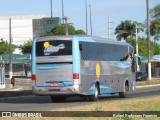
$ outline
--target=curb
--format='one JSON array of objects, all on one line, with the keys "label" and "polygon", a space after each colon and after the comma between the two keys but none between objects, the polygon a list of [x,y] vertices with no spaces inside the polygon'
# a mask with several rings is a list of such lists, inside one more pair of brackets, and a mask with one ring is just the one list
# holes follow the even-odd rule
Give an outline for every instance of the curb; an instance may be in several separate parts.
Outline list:
[{"label": "curb", "polygon": [[11,99],[17,99],[17,97],[20,98],[24,98],[33,97],[37,97],[34,95],[27,95],[25,96],[19,96],[7,97],[1,97],[0,100]]},{"label": "curb", "polygon": [[21,91],[22,90],[22,86],[21,88],[17,88],[5,89],[0,89],[0,91]]}]

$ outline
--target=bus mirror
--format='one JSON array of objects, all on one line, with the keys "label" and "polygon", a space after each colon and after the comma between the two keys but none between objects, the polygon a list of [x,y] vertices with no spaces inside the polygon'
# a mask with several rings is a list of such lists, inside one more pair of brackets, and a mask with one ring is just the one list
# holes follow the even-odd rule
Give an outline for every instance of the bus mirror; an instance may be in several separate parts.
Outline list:
[{"label": "bus mirror", "polygon": [[134,57],[132,60],[132,72],[135,72],[136,68],[135,69],[136,65],[135,67],[136,63],[135,65],[136,62]]},{"label": "bus mirror", "polygon": [[82,45],[80,43],[79,48],[81,52],[82,50]]},{"label": "bus mirror", "polygon": [[138,59],[138,65],[141,65],[141,60],[139,56]]}]

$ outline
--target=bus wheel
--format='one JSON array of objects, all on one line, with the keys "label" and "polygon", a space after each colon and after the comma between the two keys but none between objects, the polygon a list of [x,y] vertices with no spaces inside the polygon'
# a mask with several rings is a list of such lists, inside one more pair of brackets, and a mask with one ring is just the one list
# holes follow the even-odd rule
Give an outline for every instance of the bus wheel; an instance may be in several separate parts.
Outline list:
[{"label": "bus wheel", "polygon": [[120,92],[119,95],[120,98],[125,98],[127,94],[128,86],[129,85],[125,84],[125,91],[124,92]]},{"label": "bus wheel", "polygon": [[98,101],[98,94],[99,94],[97,85],[96,84],[94,91],[94,95],[90,95],[89,97],[89,101]]},{"label": "bus wheel", "polygon": [[60,102],[64,102],[65,101],[65,97],[61,96],[51,96],[52,103],[53,102],[57,103]]}]

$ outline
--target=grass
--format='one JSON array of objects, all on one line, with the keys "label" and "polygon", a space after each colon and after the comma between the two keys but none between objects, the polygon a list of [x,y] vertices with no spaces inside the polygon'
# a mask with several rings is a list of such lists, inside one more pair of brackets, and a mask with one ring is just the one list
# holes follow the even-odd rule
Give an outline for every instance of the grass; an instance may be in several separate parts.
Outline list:
[{"label": "grass", "polygon": [[126,99],[107,100],[107,99],[104,101],[98,102],[94,102],[88,105],[80,106],[71,107],[67,108],[62,108],[54,110],[55,111],[73,111],[71,110],[78,111],[160,111],[160,96],[151,96],[153,97],[145,98],[147,97],[143,98],[134,98],[130,99],[124,98]]},{"label": "grass", "polygon": [[[124,111],[125,111],[130,115],[131,115],[133,111],[139,111],[134,114],[140,114],[138,113],[142,111],[146,111],[151,112],[152,110],[153,115],[157,113],[154,112],[159,111],[160,111],[160,96],[151,96],[153,97],[145,98],[134,98],[130,99],[124,98],[126,99],[107,100],[99,102],[94,102],[88,105],[80,106],[70,107],[66,108],[62,108],[54,110],[55,111],[88,111],[95,111],[99,112],[104,111],[110,111],[114,113],[114,112],[119,111],[120,113]],[[115,118],[102,118],[98,117],[97,119],[102,120],[100,119],[111,120],[159,120],[159,118],[134,118],[130,117],[120,118],[121,117]],[[86,120],[83,118],[79,119],[77,120]],[[71,119],[74,120],[76,119]]]},{"label": "grass", "polygon": [[[116,111],[127,111],[128,114],[133,114],[129,112],[132,111],[160,111],[160,96],[151,96],[153,97],[145,98],[134,98],[130,99],[124,98],[126,99],[107,100],[99,102],[94,102],[87,105],[82,106],[78,106],[78,105],[74,107],[63,108],[54,110],[55,111],[98,111],[96,112],[105,111],[113,111],[113,113]],[[81,116],[83,117],[58,117],[50,118],[52,117],[40,118],[34,118],[35,120],[159,120],[159,118],[128,118],[130,117],[123,118],[117,117],[119,118],[100,117],[85,117]],[[33,118],[14,118],[16,120],[32,120]],[[12,120],[13,118],[0,118],[0,119],[7,120]],[[87,112],[86,113],[87,115]]]},{"label": "grass", "polygon": [[152,80],[142,81],[138,81],[136,82],[136,86],[151,85],[153,85],[160,84],[160,79],[155,79],[157,80]]}]

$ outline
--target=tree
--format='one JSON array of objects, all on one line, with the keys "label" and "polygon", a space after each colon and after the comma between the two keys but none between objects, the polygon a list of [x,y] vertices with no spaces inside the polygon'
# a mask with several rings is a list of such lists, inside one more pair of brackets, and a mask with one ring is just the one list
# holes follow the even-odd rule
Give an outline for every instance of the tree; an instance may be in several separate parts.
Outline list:
[{"label": "tree", "polygon": [[160,19],[155,19],[157,20],[152,20],[151,22],[150,31],[152,37],[153,35],[156,40],[160,40]]},{"label": "tree", "polygon": [[76,30],[75,33],[77,35],[85,35],[85,32],[82,30]]},{"label": "tree", "polygon": [[22,52],[23,54],[27,53],[31,53],[32,49],[32,41],[28,41],[26,42],[22,45],[20,45],[21,50],[22,48]]},{"label": "tree", "polygon": [[10,53],[9,52],[9,43],[8,42],[3,40],[2,38],[0,41],[0,54]]},{"label": "tree", "polygon": [[149,10],[151,11],[150,14],[152,19],[160,19],[160,4],[156,5],[153,9]]},{"label": "tree", "polygon": [[[61,25],[57,26],[54,28],[44,36],[51,36],[62,35],[66,35],[66,30],[65,32],[66,26],[64,25]],[[81,35],[86,33],[82,30],[75,30],[74,26],[70,25],[68,25],[68,34],[70,35],[81,34]]]},{"label": "tree", "polygon": [[152,9],[151,8],[151,13],[150,13],[152,21],[151,22],[150,28],[151,36],[154,36],[155,40],[160,40],[160,4],[159,4],[156,6]]},{"label": "tree", "polygon": [[[147,41],[148,43],[147,39],[143,38],[145,37],[140,38],[142,37],[138,37],[138,45],[140,46],[139,49],[139,55],[144,56],[148,56],[148,50],[147,43],[148,45]],[[156,43],[158,42],[153,41],[152,43],[152,40],[150,44],[151,45],[151,49],[150,53],[151,51],[151,56],[158,54],[160,54],[160,45],[158,44]],[[132,42],[133,40],[132,40],[128,38],[126,41],[131,44],[132,44]],[[134,44],[133,43],[134,51],[136,54],[135,50],[136,52],[136,45]],[[134,39],[134,43],[135,43],[135,39]]]},{"label": "tree", "polygon": [[[133,36],[135,36],[136,27],[136,23],[138,25],[143,25],[141,23],[133,22],[130,20],[124,20],[126,21],[121,21],[121,23],[117,26],[115,30],[115,34],[118,35],[115,37],[119,40],[124,39],[125,41],[128,37],[133,38]],[[140,30],[142,31],[143,29],[138,29],[138,33]]]}]

